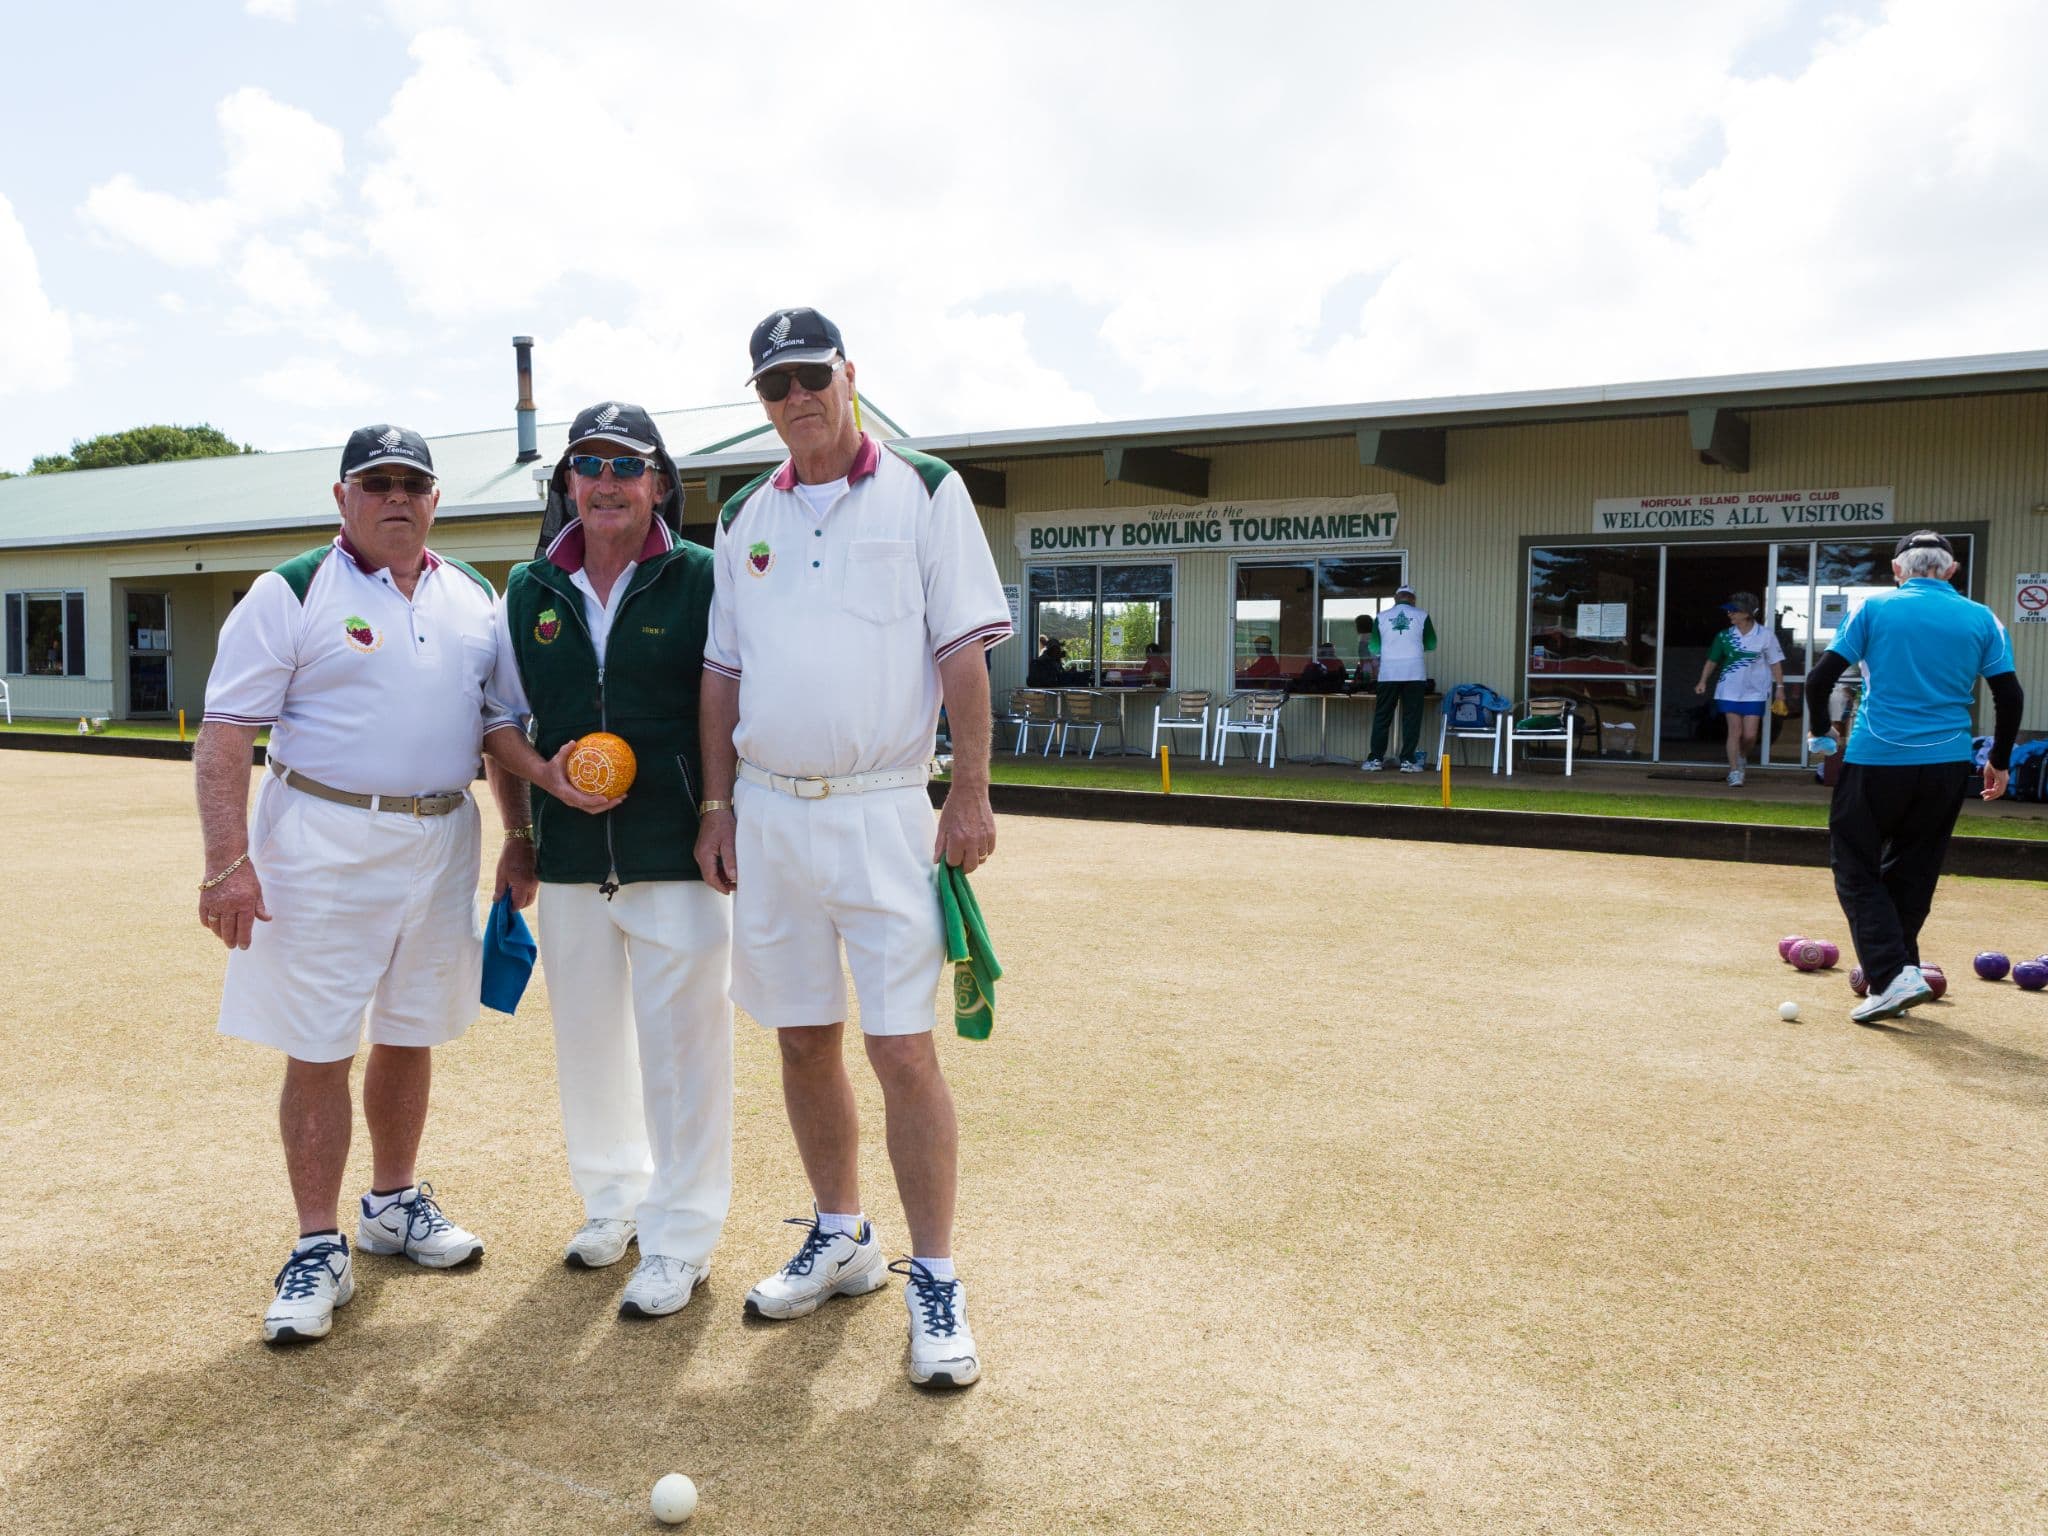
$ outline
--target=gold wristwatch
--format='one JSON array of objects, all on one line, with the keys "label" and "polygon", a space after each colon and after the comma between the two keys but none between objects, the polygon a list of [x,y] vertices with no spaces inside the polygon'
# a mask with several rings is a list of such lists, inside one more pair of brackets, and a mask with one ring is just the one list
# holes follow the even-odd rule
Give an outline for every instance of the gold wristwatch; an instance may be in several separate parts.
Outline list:
[{"label": "gold wristwatch", "polygon": [[731,806],[730,801],[721,799],[705,799],[698,802],[697,811],[700,816],[719,811],[729,810]]}]

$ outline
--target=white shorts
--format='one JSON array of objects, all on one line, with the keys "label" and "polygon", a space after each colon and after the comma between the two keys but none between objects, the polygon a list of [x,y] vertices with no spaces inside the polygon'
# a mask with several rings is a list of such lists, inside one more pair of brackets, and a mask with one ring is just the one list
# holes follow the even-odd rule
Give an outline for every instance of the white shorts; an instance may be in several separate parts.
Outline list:
[{"label": "white shorts", "polygon": [[870,1035],[909,1035],[933,1030],[944,947],[933,857],[937,823],[925,789],[916,786],[804,801],[743,780],[735,786],[739,880],[734,903],[732,1000],[767,1028],[824,1026],[848,1018],[841,941],[859,1002],[861,1029]]},{"label": "white shorts", "polygon": [[417,817],[364,810],[319,800],[266,775],[259,790],[248,843],[271,922],[257,922],[249,949],[230,951],[218,1026],[220,1033],[267,1045],[309,1062],[345,1061],[358,1051],[367,1018],[370,1043],[417,1047],[439,1045],[460,1036],[480,1012],[481,934],[477,905],[480,851],[479,813],[473,799],[443,817]]}]

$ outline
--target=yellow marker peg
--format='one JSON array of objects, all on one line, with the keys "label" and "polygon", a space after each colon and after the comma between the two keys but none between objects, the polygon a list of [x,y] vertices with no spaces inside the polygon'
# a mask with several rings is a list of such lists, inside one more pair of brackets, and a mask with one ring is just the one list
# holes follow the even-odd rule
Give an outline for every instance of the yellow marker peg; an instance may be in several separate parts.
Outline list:
[{"label": "yellow marker peg", "polygon": [[1162,782],[1162,793],[1171,794],[1170,751],[1170,746],[1162,745],[1160,749],[1160,758]]},{"label": "yellow marker peg", "polygon": [[178,713],[179,725],[179,740],[181,744],[186,743],[186,712],[181,708]]},{"label": "yellow marker peg", "polygon": [[1440,754],[1441,808],[1452,808],[1451,776],[1451,764],[1448,754]]}]

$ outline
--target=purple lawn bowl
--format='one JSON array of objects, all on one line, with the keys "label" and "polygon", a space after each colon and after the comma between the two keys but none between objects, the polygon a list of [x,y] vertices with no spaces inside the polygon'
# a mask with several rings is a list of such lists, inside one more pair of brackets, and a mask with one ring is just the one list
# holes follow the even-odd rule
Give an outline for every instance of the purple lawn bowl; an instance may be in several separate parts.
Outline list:
[{"label": "purple lawn bowl", "polygon": [[1973,965],[1976,974],[1982,979],[1996,982],[2004,979],[2012,968],[2009,958],[2002,952],[1979,952],[1974,958]]},{"label": "purple lawn bowl", "polygon": [[1803,936],[1793,935],[1781,939],[1776,946],[1782,960],[1789,964],[1791,960],[1791,952],[1793,948],[1805,941]]},{"label": "purple lawn bowl", "polygon": [[1826,968],[1828,964],[1827,947],[1820,941],[1802,940],[1789,951],[1788,959],[1795,969],[1808,972]]},{"label": "purple lawn bowl", "polygon": [[1823,955],[1822,968],[1833,968],[1837,966],[1840,958],[1840,950],[1838,945],[1831,941],[1818,941]]},{"label": "purple lawn bowl", "polygon": [[2012,979],[2022,990],[2039,991],[2048,986],[2048,965],[2038,960],[2022,962],[2012,968]]},{"label": "purple lawn bowl", "polygon": [[1945,974],[1940,966],[1933,964],[1922,964],[1921,969],[1924,979],[1932,992],[1935,999],[1939,1000],[1946,992],[1948,985]]},{"label": "purple lawn bowl", "polygon": [[1851,970],[1849,977],[1849,984],[1854,994],[1860,998],[1868,995],[1868,982],[1865,972],[1860,965]]}]

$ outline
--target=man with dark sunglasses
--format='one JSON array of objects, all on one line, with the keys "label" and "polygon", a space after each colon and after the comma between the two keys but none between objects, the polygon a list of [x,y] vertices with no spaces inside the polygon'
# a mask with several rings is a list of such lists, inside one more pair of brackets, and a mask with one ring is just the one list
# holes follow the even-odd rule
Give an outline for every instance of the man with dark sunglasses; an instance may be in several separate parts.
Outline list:
[{"label": "man with dark sunglasses", "polygon": [[[490,723],[484,743],[510,817],[496,881],[522,907],[539,895],[541,952],[554,1022],[560,1095],[570,1171],[586,1217],[563,1255],[572,1268],[602,1268],[617,1262],[637,1236],[641,1256],[618,1305],[621,1317],[649,1318],[680,1311],[705,1275],[731,1200],[732,1014],[729,998],[730,902],[703,881],[692,852],[697,830],[699,689],[712,588],[711,551],[680,538],[681,486],[654,420],[638,406],[605,401],[578,414],[552,477],[541,552],[513,571],[498,610],[499,673],[494,688],[507,710]],[[563,762],[574,740],[596,730],[620,735],[636,755],[637,776],[621,801],[580,796],[565,780]],[[540,790],[526,816],[528,782]]]},{"label": "man with dark sunglasses", "polygon": [[[778,1035],[786,1107],[816,1204],[795,1257],[749,1292],[746,1310],[763,1318],[800,1318],[833,1296],[868,1294],[886,1284],[889,1268],[859,1195],[857,1117],[842,1050],[847,1009],[839,948],[854,978],[867,1057],[883,1088],[890,1154],[910,1231],[910,1257],[895,1267],[907,1277],[912,1382],[965,1387],[982,1370],[951,1253],[957,1178],[957,1119],[933,1040],[935,991],[944,960],[935,870],[940,858],[970,872],[992,854],[996,834],[987,791],[991,719],[985,650],[1009,636],[1008,608],[980,522],[959,476],[937,459],[880,444],[860,429],[854,371],[836,326],[813,309],[772,313],[753,332],[751,379],[790,457],[726,502],[716,537],[716,595],[704,677],[705,804],[696,852],[707,881],[734,897],[733,1000]],[[953,731],[954,775],[936,830],[926,788],[942,701]]]},{"label": "man with dark sunglasses", "polygon": [[[382,423],[355,431],[341,453],[338,537],[257,578],[222,626],[194,758],[206,857],[199,920],[230,949],[218,1029],[287,1055],[278,1119],[301,1234],[277,1279],[263,1330],[273,1344],[321,1339],[354,1291],[353,1255],[336,1219],[351,1131],[350,1064],[368,1035],[362,1103],[372,1146],[371,1188],[361,1199],[356,1248],[443,1269],[480,1257],[483,1242],[447,1219],[414,1168],[428,1106],[432,1048],[460,1036],[478,1013],[482,962],[473,906],[480,853],[479,813],[472,795],[494,666],[493,591],[477,571],[426,548],[438,501],[431,451],[418,433]],[[245,824],[252,743],[266,725],[272,736],[253,821]]]}]

